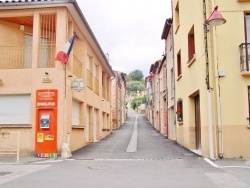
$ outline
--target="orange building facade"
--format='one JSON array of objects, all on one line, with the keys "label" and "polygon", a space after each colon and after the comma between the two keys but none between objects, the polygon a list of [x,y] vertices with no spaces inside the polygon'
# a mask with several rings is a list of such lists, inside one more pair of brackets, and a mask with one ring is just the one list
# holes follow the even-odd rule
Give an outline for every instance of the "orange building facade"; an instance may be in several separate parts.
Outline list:
[{"label": "orange building facade", "polygon": [[[111,99],[110,95],[111,91],[111,77],[115,76],[109,63],[93,33],[76,2],[77,1],[47,1],[37,2],[2,2],[0,6],[0,57],[0,124],[1,128],[11,133],[16,131],[20,131],[20,150],[21,154],[34,154],[39,157],[54,157],[60,154],[63,143],[68,143],[71,151],[76,150],[91,142],[97,141],[108,135],[112,131],[111,122]],[[56,54],[70,37],[76,32],[75,41],[67,65],[55,60]]]}]

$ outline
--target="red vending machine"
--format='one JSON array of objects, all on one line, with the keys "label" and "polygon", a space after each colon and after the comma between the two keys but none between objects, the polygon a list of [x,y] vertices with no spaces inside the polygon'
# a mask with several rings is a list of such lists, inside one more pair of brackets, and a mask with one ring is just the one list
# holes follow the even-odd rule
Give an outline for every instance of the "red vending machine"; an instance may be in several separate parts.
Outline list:
[{"label": "red vending machine", "polygon": [[40,89],[42,90],[37,90],[36,95],[36,126],[35,147],[35,156],[38,157],[57,157],[57,105],[58,91],[54,89]]}]

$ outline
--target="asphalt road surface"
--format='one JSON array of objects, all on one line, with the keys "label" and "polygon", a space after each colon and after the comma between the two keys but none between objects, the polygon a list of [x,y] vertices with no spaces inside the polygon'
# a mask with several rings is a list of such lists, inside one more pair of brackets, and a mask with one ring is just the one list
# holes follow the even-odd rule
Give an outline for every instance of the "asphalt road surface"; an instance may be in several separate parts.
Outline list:
[{"label": "asphalt road surface", "polygon": [[246,161],[237,161],[245,166],[235,166],[236,162],[231,160],[231,166],[223,166],[223,161],[211,161],[195,154],[173,141],[168,139],[155,130],[142,114],[130,114],[124,125],[102,140],[88,145],[81,149],[73,153],[72,157],[68,159],[55,159],[18,164],[12,164],[4,163],[0,165],[0,187],[9,188],[79,188],[140,188],[191,187],[207,188],[214,187],[230,187],[234,188],[243,187],[250,187],[250,164]]}]

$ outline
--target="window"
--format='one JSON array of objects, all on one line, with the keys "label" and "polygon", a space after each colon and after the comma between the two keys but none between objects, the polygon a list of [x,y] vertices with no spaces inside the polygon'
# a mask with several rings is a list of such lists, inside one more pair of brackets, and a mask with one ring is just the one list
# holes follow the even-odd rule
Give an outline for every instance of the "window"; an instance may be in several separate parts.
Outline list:
[{"label": "window", "polygon": [[31,112],[30,103],[31,98],[30,95],[0,95],[0,125],[10,125],[15,124],[19,125],[26,124],[26,125],[31,123],[30,116],[30,110]]},{"label": "window", "polygon": [[80,102],[79,102],[75,100],[73,100],[72,103],[72,125],[77,126],[81,125],[80,124]]},{"label": "window", "polygon": [[250,56],[250,14],[245,14],[245,25],[246,35],[245,33],[246,37],[246,41],[247,45],[245,46],[247,46],[246,50],[246,54],[248,54],[247,57],[246,61],[248,62],[248,68],[249,70]]},{"label": "window", "polygon": [[24,34],[24,46],[25,46],[23,50],[24,50],[24,55],[23,59],[24,57],[23,63],[24,61],[24,68],[31,68],[32,64],[32,46],[33,36],[30,34]]},{"label": "window", "polygon": [[180,78],[182,73],[181,70],[181,51],[179,51],[177,55],[177,74],[178,78]]},{"label": "window", "polygon": [[183,120],[183,106],[182,99],[180,98],[178,98],[177,103],[176,109],[177,119],[178,122],[182,122]]},{"label": "window", "polygon": [[179,14],[179,2],[177,2],[175,9],[175,25],[176,29],[175,27],[175,34],[177,32],[180,25]]},{"label": "window", "polygon": [[86,67],[87,69],[87,85],[92,91],[93,89],[93,57],[88,54],[87,57]]},{"label": "window", "polygon": [[56,28],[55,24],[56,20],[56,15],[54,14],[50,14],[46,15],[40,15],[40,23],[41,35],[39,43],[39,63],[38,67],[43,68],[50,67],[54,67],[55,65],[55,59],[54,61],[55,55],[55,34]]},{"label": "window", "polygon": [[249,126],[250,124],[250,86],[248,86],[248,111],[249,115],[248,113]]},{"label": "window", "polygon": [[250,14],[245,14],[245,19],[246,27],[245,25],[246,29],[246,42],[249,43],[250,43]]},{"label": "window", "polygon": [[171,71],[171,98],[175,97],[174,96],[174,81],[175,83],[174,78],[174,73],[172,68]]},{"label": "window", "polygon": [[94,65],[94,73],[93,71],[94,79],[94,89],[95,93],[99,95],[99,65],[95,64]]},{"label": "window", "polygon": [[195,38],[194,31],[194,27],[193,25],[190,31],[189,30],[188,39],[188,63],[192,63],[195,58]]}]

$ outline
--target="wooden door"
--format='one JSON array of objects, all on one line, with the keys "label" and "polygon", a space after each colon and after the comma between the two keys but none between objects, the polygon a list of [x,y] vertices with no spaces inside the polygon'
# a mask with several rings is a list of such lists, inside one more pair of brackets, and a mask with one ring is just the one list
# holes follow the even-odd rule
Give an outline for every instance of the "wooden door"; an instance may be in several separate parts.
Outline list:
[{"label": "wooden door", "polygon": [[195,99],[195,127],[196,143],[196,149],[200,149],[201,147],[201,129],[200,114],[200,99],[199,95],[196,95],[194,101]]}]

